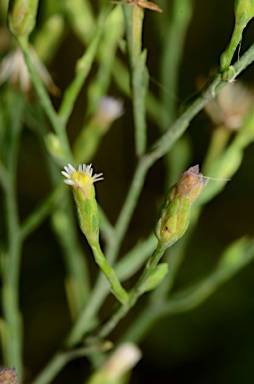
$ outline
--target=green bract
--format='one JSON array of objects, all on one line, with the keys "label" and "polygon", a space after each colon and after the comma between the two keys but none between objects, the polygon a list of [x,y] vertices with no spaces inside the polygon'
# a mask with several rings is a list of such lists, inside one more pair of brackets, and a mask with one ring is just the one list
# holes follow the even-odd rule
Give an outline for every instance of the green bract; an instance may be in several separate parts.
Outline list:
[{"label": "green bract", "polygon": [[36,18],[39,0],[10,0],[8,12],[8,22],[9,28],[13,35],[17,37],[23,36],[27,36],[31,33],[34,28],[36,22]]}]

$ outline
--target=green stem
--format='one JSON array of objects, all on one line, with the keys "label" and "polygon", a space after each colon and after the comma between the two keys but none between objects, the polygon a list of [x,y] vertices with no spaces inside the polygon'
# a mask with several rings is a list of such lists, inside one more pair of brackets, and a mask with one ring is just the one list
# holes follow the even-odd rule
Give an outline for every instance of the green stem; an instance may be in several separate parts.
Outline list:
[{"label": "green stem", "polygon": [[148,166],[147,162],[142,159],[139,162],[133,177],[133,179],[127,196],[115,226],[115,235],[111,242],[109,247],[106,253],[106,257],[109,262],[112,263],[114,262],[121,245],[123,238],[124,237],[135,208],[142,188],[144,183],[146,174],[148,170]]},{"label": "green stem", "polygon": [[29,215],[22,224],[20,228],[20,236],[23,241],[34,231],[36,230],[48,215],[52,213],[52,208],[56,205],[60,198],[63,193],[63,187],[62,182],[60,186],[60,183],[47,198]]},{"label": "green stem", "polygon": [[39,76],[32,60],[29,49],[29,44],[26,38],[19,38],[18,41],[19,45],[23,52],[24,56],[32,81],[33,85],[35,88],[39,98],[39,102],[40,102],[54,129],[61,142],[62,148],[65,156],[68,161],[72,161],[72,156],[69,144],[67,135],[65,129],[65,125],[61,121],[58,116],[52,104],[49,96],[46,89]]},{"label": "green stem", "polygon": [[3,288],[2,292],[3,308],[3,313],[8,329],[7,342],[5,347],[6,365],[10,367],[15,367],[18,374],[19,380],[22,380],[22,373],[23,369],[22,358],[22,321],[19,306],[19,276],[21,256],[21,243],[17,201],[16,196],[16,178],[17,162],[20,136],[22,124],[23,99],[15,97],[12,102],[15,107],[15,117],[12,112],[11,128],[11,140],[8,152],[8,176],[6,180],[5,199],[6,203],[5,205],[6,209],[8,240],[8,258],[7,263],[3,271]]},{"label": "green stem", "polygon": [[127,40],[131,73],[131,86],[132,92],[133,112],[135,132],[135,138],[136,154],[139,158],[143,154],[146,148],[146,109],[145,105],[148,82],[148,72],[146,66],[146,52],[142,52],[142,35],[143,27],[144,9],[135,3],[131,8],[123,7],[125,19],[127,35]]},{"label": "green stem", "polygon": [[74,104],[81,89],[88,74],[90,70],[96,54],[104,30],[103,28],[106,18],[106,12],[101,12],[100,14],[96,31],[88,47],[85,51],[83,55],[78,61],[76,67],[77,72],[75,77],[73,81],[65,92],[63,100],[59,110],[59,117],[63,125],[67,123],[74,106]]},{"label": "green stem", "polygon": [[175,120],[176,110],[176,104],[178,92],[178,84],[180,64],[182,56],[187,28],[192,15],[192,2],[189,0],[174,0],[170,6],[172,9],[172,15],[169,23],[167,13],[165,13],[168,22],[164,23],[163,36],[164,42],[161,70],[161,83],[163,84],[162,97],[162,112],[160,118],[160,123],[163,131],[165,131],[169,125]]},{"label": "green stem", "polygon": [[2,188],[6,190],[7,188],[8,182],[7,184],[8,173],[5,167],[2,163],[1,161],[0,163],[0,183],[2,187]]},{"label": "green stem", "polygon": [[136,303],[141,295],[145,292],[146,286],[147,281],[151,273],[155,268],[166,250],[158,245],[152,257],[148,261],[143,272],[134,287],[129,294],[129,298],[128,302],[122,305],[112,316],[105,324],[100,330],[96,336],[99,338],[103,338],[107,336],[116,326],[119,322],[130,310]]},{"label": "green stem", "polygon": [[101,249],[99,244],[95,245],[97,246],[92,246],[92,249],[95,260],[99,267],[106,277],[110,283],[112,292],[117,299],[123,304],[127,302],[128,300],[128,295],[124,288],[122,286],[118,278],[117,277],[114,269],[110,267]]},{"label": "green stem", "polygon": [[245,28],[247,24],[247,19],[245,24],[245,21],[243,24],[239,23],[236,22],[234,28],[232,36],[229,44],[225,51],[222,54],[220,60],[220,71],[223,72],[228,69],[230,65],[236,50],[242,39],[243,31]]}]

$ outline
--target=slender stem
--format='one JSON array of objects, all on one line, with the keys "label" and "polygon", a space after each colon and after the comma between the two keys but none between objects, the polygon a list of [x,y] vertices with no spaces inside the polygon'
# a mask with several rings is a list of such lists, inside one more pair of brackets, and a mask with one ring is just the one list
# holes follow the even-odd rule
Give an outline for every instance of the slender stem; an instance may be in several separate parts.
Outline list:
[{"label": "slender stem", "polygon": [[22,360],[22,321],[19,306],[19,277],[21,253],[21,240],[19,235],[20,231],[18,213],[18,208],[16,196],[16,173],[20,133],[21,133],[22,121],[23,99],[16,97],[11,101],[15,107],[15,115],[11,113],[11,140],[8,153],[8,176],[6,180],[5,199],[6,203],[5,205],[6,209],[8,240],[8,258],[7,263],[3,271],[3,288],[2,292],[3,308],[3,313],[8,329],[8,334],[6,348],[6,366],[15,366],[20,380],[22,380],[22,373],[23,369]]},{"label": "slender stem", "polygon": [[39,100],[55,131],[58,136],[60,141],[61,141],[62,149],[66,158],[68,161],[72,161],[72,156],[69,144],[67,135],[65,129],[65,125],[61,121],[58,116],[51,102],[50,98],[44,85],[40,79],[30,54],[29,45],[28,41],[24,38],[19,38],[18,42],[23,52],[26,63],[31,76],[32,81],[37,93],[39,97]]},{"label": "slender stem", "polygon": [[238,45],[239,45],[242,39],[243,31],[246,26],[247,22],[242,24],[238,22],[236,22],[234,28],[232,36],[229,44],[225,51],[222,54],[220,60],[220,68],[221,72],[222,72],[228,69],[230,65]]},{"label": "slender stem", "polygon": [[158,245],[152,257],[148,261],[144,270],[134,287],[129,294],[129,298],[128,302],[122,305],[102,327],[98,333],[97,333],[96,337],[103,338],[107,336],[116,326],[119,322],[130,310],[136,303],[139,297],[145,292],[146,286],[147,281],[152,271],[154,270],[165,251],[165,248],[162,248]]},{"label": "slender stem", "polygon": [[146,174],[149,166],[146,162],[141,159],[138,165],[134,174],[132,182],[127,196],[115,226],[115,234],[114,239],[112,239],[111,243],[108,250],[106,254],[106,258],[107,258],[109,262],[113,263],[116,257],[127,229],[135,208],[142,188],[144,183]]},{"label": "slender stem", "polygon": [[115,270],[109,265],[101,249],[99,244],[95,245],[97,246],[92,246],[92,249],[95,260],[99,267],[106,277],[110,283],[112,292],[117,299],[122,303],[126,303],[128,300],[128,295],[124,288],[122,286],[118,278],[117,277]]},{"label": "slender stem", "polygon": [[52,207],[56,205],[63,192],[63,187],[61,182],[61,186],[60,183],[53,191],[25,220],[21,225],[20,230],[20,236],[23,241],[35,230],[52,211]]},{"label": "slender stem", "polygon": [[4,190],[5,188],[6,190],[8,182],[7,184],[8,173],[4,165],[0,162],[0,184]]},{"label": "slender stem", "polygon": [[162,110],[159,124],[160,123],[162,127],[162,131],[165,131],[169,125],[175,120],[176,110],[176,104],[178,92],[178,81],[179,77],[178,73],[180,68],[180,63],[182,56],[187,28],[192,14],[192,2],[188,0],[173,0],[170,6],[172,9],[172,15],[169,23],[167,13],[164,13],[168,21],[162,25],[164,26],[163,32],[164,46],[162,50],[163,54],[162,56],[161,75],[161,82],[163,86],[161,97],[162,99]]},{"label": "slender stem", "polygon": [[127,33],[127,40],[129,57],[131,72],[131,86],[132,92],[133,110],[135,133],[135,140],[136,154],[139,158],[143,154],[146,148],[146,110],[145,103],[148,84],[148,72],[146,66],[146,52],[142,52],[142,33],[143,27],[144,9],[137,4],[135,2],[131,8],[123,7]]},{"label": "slender stem", "polygon": [[77,65],[77,72],[75,78],[66,91],[59,111],[59,116],[63,125],[65,125],[67,122],[73,109],[75,102],[79,93],[90,70],[96,54],[102,36],[104,31],[103,26],[105,22],[106,18],[106,12],[101,12],[99,17],[98,24],[96,31],[88,47],[85,51],[82,57],[78,60]]}]

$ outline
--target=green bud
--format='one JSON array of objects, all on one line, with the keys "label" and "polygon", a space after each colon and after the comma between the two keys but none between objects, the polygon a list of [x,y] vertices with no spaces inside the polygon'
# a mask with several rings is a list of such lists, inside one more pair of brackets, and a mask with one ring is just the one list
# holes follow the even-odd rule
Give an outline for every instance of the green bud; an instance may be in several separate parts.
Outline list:
[{"label": "green bud", "polygon": [[188,228],[190,215],[191,206],[204,189],[208,181],[204,181],[203,176],[199,171],[199,166],[197,165],[190,168],[180,176],[178,182],[170,189],[164,205],[161,211],[160,216],[155,229],[155,234],[161,246],[167,248],[180,239]]},{"label": "green bud", "polygon": [[103,179],[102,174],[103,173],[91,175],[93,174],[92,164],[88,165],[79,165],[77,172],[76,169],[70,165],[64,167],[65,171],[61,173],[68,178],[64,181],[65,183],[72,186],[77,210],[79,225],[81,230],[86,237],[88,242],[91,247],[97,247],[99,240],[99,219],[97,203],[95,196],[94,182],[98,181]]},{"label": "green bud", "polygon": [[[234,8],[235,16],[235,24],[232,36],[229,44],[226,49],[221,56],[220,61],[220,68],[221,72],[227,71],[230,65],[238,45],[241,43],[243,32],[245,28],[249,22],[254,16],[254,0],[236,0]],[[227,77],[232,80],[232,73],[227,73],[229,74],[224,74],[223,78],[227,81]]]},{"label": "green bud", "polygon": [[234,5],[235,17],[237,22],[241,22],[245,23],[245,27],[249,21],[254,17],[254,0],[236,0]]},{"label": "green bud", "polygon": [[58,136],[51,132],[46,136],[45,140],[47,148],[50,153],[58,162],[58,163],[62,164],[63,161],[65,157],[65,154],[62,148],[61,143],[58,137]]},{"label": "green bud", "polygon": [[155,269],[151,272],[146,284],[146,287],[145,292],[147,292],[155,289],[161,282],[164,278],[168,272],[168,264],[166,263],[161,263],[157,265]]},{"label": "green bud", "polygon": [[17,37],[23,36],[27,36],[31,33],[35,26],[36,22],[36,18],[39,0],[10,0],[8,12],[8,24],[9,28],[13,35]]}]

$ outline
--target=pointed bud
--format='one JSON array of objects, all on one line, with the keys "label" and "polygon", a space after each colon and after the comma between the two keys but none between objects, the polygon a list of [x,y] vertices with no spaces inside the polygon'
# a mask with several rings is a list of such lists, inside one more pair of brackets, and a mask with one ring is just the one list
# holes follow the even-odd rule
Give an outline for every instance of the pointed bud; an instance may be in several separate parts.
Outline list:
[{"label": "pointed bud", "polygon": [[203,176],[199,171],[199,166],[197,165],[190,168],[180,176],[178,182],[170,189],[165,203],[161,211],[160,217],[155,229],[155,233],[161,246],[167,248],[183,236],[189,224],[190,211],[193,203],[201,193],[208,182],[203,180]]},{"label": "pointed bud", "polygon": [[78,171],[70,164],[64,167],[65,171],[61,173],[67,178],[64,182],[69,185],[73,187],[74,198],[77,207],[77,211],[80,228],[86,237],[88,242],[90,246],[97,246],[99,241],[99,220],[97,204],[95,194],[94,182],[101,180],[103,180],[102,173],[92,175],[93,171],[92,164],[88,165],[79,165]]},{"label": "pointed bud", "polygon": [[10,0],[8,12],[8,24],[9,28],[13,35],[17,37],[23,36],[27,36],[31,33],[35,26],[36,22],[36,18],[39,0]]}]

